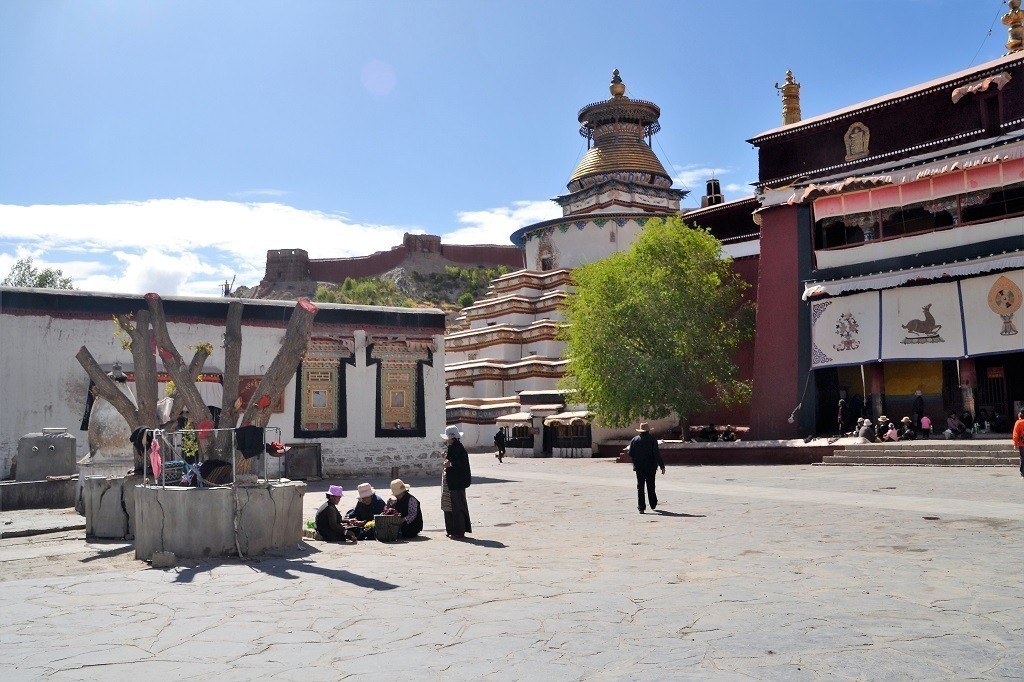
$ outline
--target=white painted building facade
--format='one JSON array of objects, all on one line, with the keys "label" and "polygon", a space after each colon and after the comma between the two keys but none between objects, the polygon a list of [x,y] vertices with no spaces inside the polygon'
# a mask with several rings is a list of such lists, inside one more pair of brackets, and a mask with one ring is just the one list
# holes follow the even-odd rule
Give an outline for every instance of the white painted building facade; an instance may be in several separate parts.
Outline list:
[{"label": "white painted building facade", "polygon": [[[440,472],[440,435],[444,430],[444,316],[441,311],[318,304],[310,347],[301,367],[284,392],[281,411],[272,415],[268,426],[281,428],[281,440],[287,444],[320,443],[324,476],[386,475],[396,465],[404,477],[435,475]],[[89,453],[86,432],[81,429],[91,381],[74,356],[85,345],[100,364],[131,363],[132,357],[115,334],[113,315],[144,309],[142,296],[1,287],[0,298],[0,476],[8,477],[20,437],[50,427],[63,427],[76,436],[79,459]],[[187,347],[209,342],[214,349],[207,365],[224,367],[223,337],[227,300],[173,297],[164,300],[171,338],[186,359],[192,355]],[[241,376],[259,377],[268,369],[282,342],[294,302],[246,300],[242,326]],[[311,423],[302,403],[315,395],[338,407],[329,425]],[[303,367],[317,363],[317,373],[333,377],[314,389],[302,383]],[[269,431],[267,440],[277,440],[277,434]]]}]

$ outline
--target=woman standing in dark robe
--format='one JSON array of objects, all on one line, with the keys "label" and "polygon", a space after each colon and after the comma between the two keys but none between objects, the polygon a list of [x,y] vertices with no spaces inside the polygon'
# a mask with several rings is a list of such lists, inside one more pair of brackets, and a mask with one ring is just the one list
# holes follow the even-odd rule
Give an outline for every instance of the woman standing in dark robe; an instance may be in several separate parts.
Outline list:
[{"label": "woman standing in dark robe", "polygon": [[471,522],[465,490],[471,485],[471,472],[468,453],[460,440],[463,434],[454,425],[447,427],[442,437],[447,440],[447,450],[443,466],[446,470],[445,476],[451,499],[451,511],[444,511],[446,535],[453,539],[464,539],[466,533],[472,533]]}]

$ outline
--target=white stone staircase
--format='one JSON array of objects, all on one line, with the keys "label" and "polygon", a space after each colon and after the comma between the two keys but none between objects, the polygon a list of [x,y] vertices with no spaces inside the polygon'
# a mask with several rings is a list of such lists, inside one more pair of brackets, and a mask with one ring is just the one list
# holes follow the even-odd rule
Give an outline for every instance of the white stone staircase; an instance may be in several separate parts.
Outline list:
[{"label": "white stone staircase", "polygon": [[969,440],[923,440],[876,444],[870,443],[846,445],[831,455],[823,458],[822,465],[843,466],[873,465],[904,466],[1019,466],[1019,458],[1009,439],[999,439]]}]

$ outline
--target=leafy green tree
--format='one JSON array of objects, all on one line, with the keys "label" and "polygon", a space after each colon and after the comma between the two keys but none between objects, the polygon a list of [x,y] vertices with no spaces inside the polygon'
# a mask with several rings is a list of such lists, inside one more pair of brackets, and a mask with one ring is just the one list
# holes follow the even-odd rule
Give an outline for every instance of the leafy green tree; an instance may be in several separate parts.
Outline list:
[{"label": "leafy green tree", "polygon": [[35,267],[32,256],[17,260],[10,272],[0,285],[20,287],[56,289],[75,289],[72,279],[63,275],[62,269],[46,268],[41,270]]},{"label": "leafy green tree", "polygon": [[721,243],[705,230],[688,228],[680,218],[650,220],[631,249],[574,270],[575,291],[566,301],[566,326],[560,334],[567,343],[568,368],[563,383],[596,412],[599,423],[620,428],[638,420],[663,418],[674,413],[682,420],[716,403],[731,404],[749,400],[749,384],[739,381],[732,354],[739,344],[753,335],[753,306],[741,295],[747,285],[732,271],[731,260],[722,254]]}]

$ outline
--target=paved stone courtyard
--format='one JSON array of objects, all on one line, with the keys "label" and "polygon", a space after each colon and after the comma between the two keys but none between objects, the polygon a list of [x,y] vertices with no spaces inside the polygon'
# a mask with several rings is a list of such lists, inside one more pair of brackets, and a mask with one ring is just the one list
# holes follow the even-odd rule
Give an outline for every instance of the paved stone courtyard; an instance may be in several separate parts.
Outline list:
[{"label": "paved stone courtyard", "polygon": [[[1024,481],[1015,468],[849,467],[672,467],[658,479],[661,503],[657,512],[636,513],[635,481],[629,466],[605,460],[497,460],[485,454],[471,456],[477,482],[468,491],[475,532],[470,543],[444,537],[438,481],[411,481],[426,510],[424,538],[399,544],[328,545],[314,541],[278,556],[252,561],[193,562],[161,571],[134,560],[130,544],[85,542],[81,531],[0,540],[0,679],[162,679],[203,677],[332,680],[344,677],[538,680],[615,679],[1024,679]],[[306,494],[307,519],[323,499],[326,480]],[[358,480],[341,482],[353,493]]]}]

